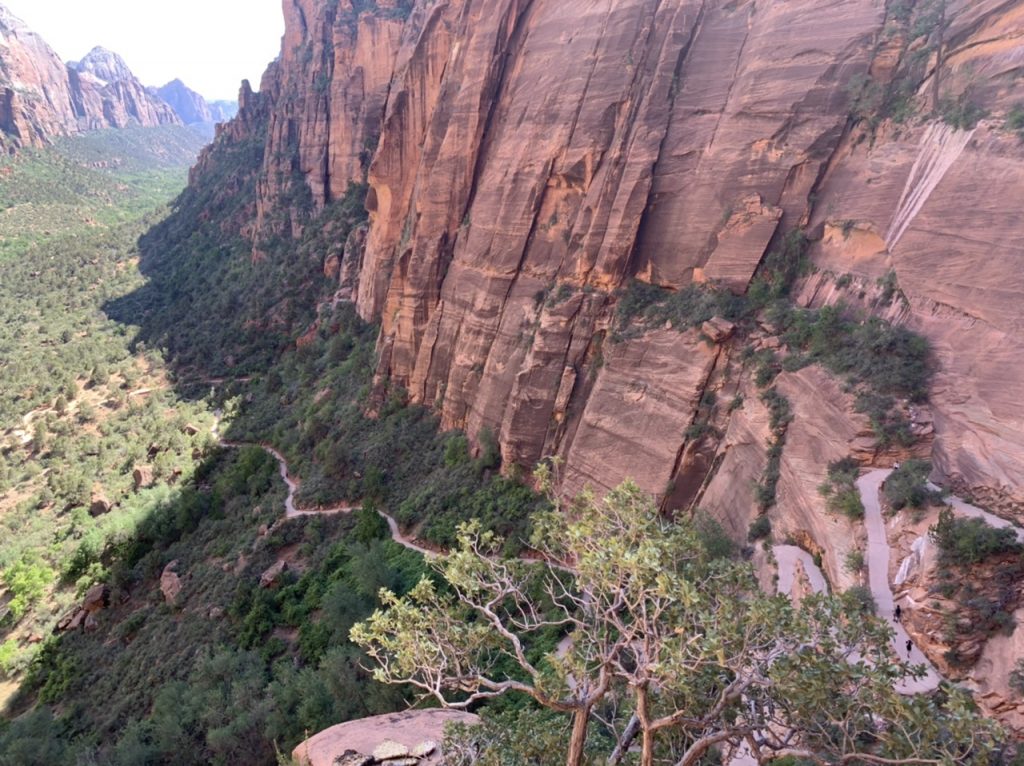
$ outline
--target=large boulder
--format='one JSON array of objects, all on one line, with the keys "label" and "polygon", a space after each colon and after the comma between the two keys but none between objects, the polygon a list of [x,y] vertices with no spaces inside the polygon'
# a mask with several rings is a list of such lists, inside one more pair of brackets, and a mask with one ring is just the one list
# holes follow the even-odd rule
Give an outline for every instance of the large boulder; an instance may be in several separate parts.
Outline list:
[{"label": "large boulder", "polygon": [[91,587],[84,597],[81,607],[84,611],[90,614],[100,611],[108,607],[110,602],[110,590],[106,585],[101,583]]},{"label": "large boulder", "polygon": [[135,491],[151,486],[154,480],[153,468],[151,466],[143,465],[135,468],[133,472],[133,481]]},{"label": "large boulder", "polygon": [[102,516],[110,512],[113,506],[109,499],[102,493],[98,492],[93,494],[90,504],[89,511],[90,515],[94,517]]},{"label": "large boulder", "polygon": [[176,570],[180,562],[175,560],[165,566],[160,579],[160,588],[166,603],[173,606],[177,605],[183,586],[179,575]]},{"label": "large boulder", "polygon": [[283,560],[277,562],[266,570],[260,577],[260,587],[264,589],[269,589],[277,586],[279,583],[283,574],[288,570],[288,563]]},{"label": "large boulder", "polygon": [[387,714],[343,723],[322,731],[299,745],[293,752],[293,758],[301,766],[334,766],[338,763],[354,766],[365,766],[364,754],[373,754],[377,760],[386,755],[382,763],[392,766],[405,762],[428,764],[440,763],[441,754],[437,745],[443,738],[445,726],[452,723],[475,725],[481,721],[478,716],[460,711],[440,709],[429,709]]}]

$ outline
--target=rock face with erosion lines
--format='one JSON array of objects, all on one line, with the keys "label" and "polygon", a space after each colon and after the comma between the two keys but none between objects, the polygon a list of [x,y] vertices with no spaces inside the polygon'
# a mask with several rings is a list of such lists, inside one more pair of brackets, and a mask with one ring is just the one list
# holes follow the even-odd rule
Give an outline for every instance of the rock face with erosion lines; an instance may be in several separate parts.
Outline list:
[{"label": "rock face with erosion lines", "polygon": [[[952,3],[940,93],[990,116],[972,124],[931,119],[929,74],[912,74],[897,33],[901,19],[873,0],[774,2],[479,0],[377,3],[375,7],[288,0],[283,53],[267,72],[258,98],[243,96],[242,116],[223,131],[243,136],[257,103],[269,116],[254,235],[256,254],[264,237],[302,230],[291,183],[304,185],[314,211],[339,199],[367,175],[369,227],[325,254],[325,272],[366,319],[382,322],[378,381],[405,386],[412,400],[437,407],[444,427],[496,434],[507,463],[529,467],[542,455],[580,456],[589,451],[591,396],[607,397],[611,374],[600,371],[605,360],[657,352],[659,335],[620,351],[609,334],[617,291],[633,277],[678,290],[694,282],[714,282],[742,294],[771,243],[795,227],[806,227],[817,272],[803,279],[796,294],[805,305],[845,302],[908,325],[930,338],[939,357],[931,422],[938,475],[1013,513],[1024,499],[1020,375],[1016,374],[1022,250],[1013,230],[1015,190],[1024,182],[1020,141],[1006,123],[1015,102],[1008,78],[1020,53],[1023,20],[1003,2]],[[663,492],[687,446],[681,432],[664,440],[647,467],[654,491]],[[883,104],[865,107],[854,97],[864,82],[876,89],[910,88],[909,116],[892,119]],[[670,367],[658,366],[635,374],[636,385],[668,391],[677,385]],[[634,470],[626,461],[601,474],[601,485],[613,484]],[[568,472],[573,487],[592,476],[579,469]]]},{"label": "rock face with erosion lines", "polygon": [[[1024,519],[1023,244],[1017,207],[1024,178],[1019,73],[1024,54],[1024,13],[1004,0],[949,0],[942,35],[922,22],[923,3],[884,3],[877,0],[451,0],[287,1],[284,46],[256,92],[243,87],[239,117],[219,128],[217,146],[263,145],[263,159],[247,221],[236,221],[259,261],[277,236],[294,236],[365,181],[369,221],[346,239],[322,247],[323,306],[345,301],[380,328],[371,414],[396,389],[437,412],[442,428],[465,430],[475,448],[494,437],[507,470],[530,469],[545,455],[563,458],[560,490],[605,489],[631,477],[662,500],[665,511],[703,509],[741,539],[757,515],[768,514],[778,542],[788,536],[814,555],[837,591],[859,582],[843,562],[866,542],[863,524],[828,511],[819,489],[831,463],[847,458],[876,469],[913,455],[932,459],[935,478],[1006,517]],[[934,352],[927,401],[893,400],[913,444],[879,444],[878,428],[842,379],[822,367],[790,363],[785,337],[765,316],[729,323],[727,310],[642,323],[643,306],[623,320],[634,280],[680,295],[705,284],[739,297],[797,229],[807,238],[803,261],[793,264],[790,297],[800,307],[842,305],[861,318],[877,317],[925,336]],[[780,430],[763,398],[770,388],[787,402],[792,421]],[[758,379],[763,359],[777,378]],[[210,151],[199,162],[202,171],[218,157]]]}]

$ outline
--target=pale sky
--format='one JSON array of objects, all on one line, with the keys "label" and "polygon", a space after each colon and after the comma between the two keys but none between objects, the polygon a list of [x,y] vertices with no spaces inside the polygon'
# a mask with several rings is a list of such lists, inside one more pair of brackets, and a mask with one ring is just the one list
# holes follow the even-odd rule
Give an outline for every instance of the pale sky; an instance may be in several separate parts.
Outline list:
[{"label": "pale sky", "polygon": [[248,78],[256,90],[266,65],[278,55],[284,26],[280,0],[0,0],[13,13],[47,41],[64,61],[80,59],[97,44],[118,53],[145,85],[159,86],[177,77],[210,100],[236,99],[241,80]]}]

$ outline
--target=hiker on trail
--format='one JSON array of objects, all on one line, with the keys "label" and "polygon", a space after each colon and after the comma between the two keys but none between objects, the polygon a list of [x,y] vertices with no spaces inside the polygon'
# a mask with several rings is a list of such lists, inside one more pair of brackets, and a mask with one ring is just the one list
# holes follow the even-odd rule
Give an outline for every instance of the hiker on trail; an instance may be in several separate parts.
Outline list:
[{"label": "hiker on trail", "polygon": [[906,642],[906,647],[908,655],[908,659],[911,656],[913,645],[912,641],[909,638]]},{"label": "hiker on trail", "polygon": [[894,621],[899,622],[901,619],[902,610],[900,605],[898,603],[895,607],[894,616]]}]

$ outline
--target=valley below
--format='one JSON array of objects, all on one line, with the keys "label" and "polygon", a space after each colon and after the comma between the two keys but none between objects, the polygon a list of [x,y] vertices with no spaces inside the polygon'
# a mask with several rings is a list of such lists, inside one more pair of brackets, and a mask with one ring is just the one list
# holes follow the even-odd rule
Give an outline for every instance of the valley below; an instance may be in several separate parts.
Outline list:
[{"label": "valley below", "polygon": [[101,48],[66,64],[4,8],[0,12],[0,387],[0,765],[447,766],[703,766],[1014,765],[1024,763],[1024,426],[1020,358],[1024,252],[1016,209],[1024,183],[1024,4],[1005,0],[601,0],[285,0],[282,50],[258,84],[243,81],[237,104],[208,102],[179,80],[146,89],[118,56]]}]

